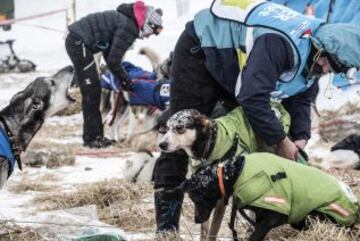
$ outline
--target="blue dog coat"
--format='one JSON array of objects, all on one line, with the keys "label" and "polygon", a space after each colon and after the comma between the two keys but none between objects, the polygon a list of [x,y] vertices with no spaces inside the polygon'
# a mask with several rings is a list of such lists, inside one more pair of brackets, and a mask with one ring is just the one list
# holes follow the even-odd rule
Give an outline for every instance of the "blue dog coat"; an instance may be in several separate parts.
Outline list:
[{"label": "blue dog coat", "polygon": [[1,127],[0,130],[0,156],[4,157],[7,160],[8,164],[8,176],[9,178],[14,169],[15,164],[16,160],[15,155],[14,155],[10,145],[10,141],[7,135],[3,129]]},{"label": "blue dog coat", "polygon": [[[170,99],[170,81],[166,79],[161,81],[156,81],[156,77],[155,73],[144,70],[142,68],[125,61],[122,64],[123,68],[125,69],[129,76],[133,81],[133,92],[129,92],[130,94],[130,105],[148,105],[155,106],[162,110],[164,110],[168,104]],[[108,89],[113,90],[118,93],[121,88],[119,81],[114,77],[110,71],[108,71],[101,75],[101,87]]]}]

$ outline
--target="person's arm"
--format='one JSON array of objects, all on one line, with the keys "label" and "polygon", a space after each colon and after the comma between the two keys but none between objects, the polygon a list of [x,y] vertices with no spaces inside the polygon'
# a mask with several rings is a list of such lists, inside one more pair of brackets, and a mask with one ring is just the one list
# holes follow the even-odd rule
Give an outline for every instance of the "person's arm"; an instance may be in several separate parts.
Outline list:
[{"label": "person's arm", "polygon": [[125,90],[131,89],[131,81],[128,76],[128,75],[121,65],[122,59],[126,52],[131,46],[134,42],[138,35],[138,33],[135,28],[131,27],[129,22],[125,22],[118,25],[113,35],[113,40],[112,38],[110,49],[105,54],[105,60],[110,70],[116,78],[120,81],[121,87]]},{"label": "person's arm", "polygon": [[253,48],[241,77],[241,85],[239,93],[236,98],[239,103],[243,108],[247,118],[255,132],[269,145],[277,144],[281,142],[286,136],[282,125],[271,109],[270,102],[270,93],[276,89],[276,83],[280,76],[285,70],[290,69],[293,63],[293,55],[291,45],[282,37],[275,34],[266,34],[256,39]]},{"label": "person's arm", "polygon": [[289,133],[292,139],[297,146],[304,148],[306,144],[308,139],[310,139],[311,135],[311,103],[315,98],[317,94],[318,90],[318,82],[316,81],[311,87],[304,92],[292,97],[285,99],[282,103],[285,108],[291,116],[291,124],[290,128]]},{"label": "person's arm", "polygon": [[294,161],[297,157],[298,150],[295,144],[287,137],[282,125],[271,108],[270,103],[270,93],[276,89],[276,84],[279,77],[284,71],[290,69],[293,64],[293,54],[291,46],[285,39],[278,35],[272,34],[266,34],[258,38],[255,42],[253,48],[241,77],[241,84],[237,83],[240,89],[237,100],[242,107],[254,131],[269,145],[277,145],[276,153],[280,156]]}]

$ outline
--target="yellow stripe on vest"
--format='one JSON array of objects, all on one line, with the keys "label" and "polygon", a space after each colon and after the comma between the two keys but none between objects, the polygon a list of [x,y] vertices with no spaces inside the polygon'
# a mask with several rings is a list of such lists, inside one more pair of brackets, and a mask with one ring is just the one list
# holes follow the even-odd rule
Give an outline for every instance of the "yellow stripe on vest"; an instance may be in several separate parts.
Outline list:
[{"label": "yellow stripe on vest", "polygon": [[242,49],[236,49],[237,53],[238,60],[240,69],[242,71],[245,66],[247,62],[247,57],[246,53],[244,53],[240,50]]},{"label": "yellow stripe on vest", "polygon": [[224,5],[231,6],[237,6],[244,10],[252,3],[255,1],[253,0],[222,0],[222,4]]}]

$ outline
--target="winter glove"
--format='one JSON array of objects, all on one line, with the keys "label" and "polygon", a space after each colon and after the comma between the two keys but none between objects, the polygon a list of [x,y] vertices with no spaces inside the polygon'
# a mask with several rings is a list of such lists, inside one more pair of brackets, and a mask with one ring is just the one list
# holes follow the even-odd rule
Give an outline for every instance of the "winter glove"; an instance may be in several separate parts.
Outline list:
[{"label": "winter glove", "polygon": [[133,84],[126,71],[125,71],[122,66],[120,69],[121,70],[114,73],[113,71],[114,76],[118,79],[119,85],[118,85],[122,90],[127,91],[133,91]]},{"label": "winter glove", "polygon": [[106,71],[108,72],[103,73],[100,78],[101,87],[107,89],[112,90],[118,93],[120,88],[126,91],[134,91],[134,86],[131,79],[127,77],[128,78],[124,81],[120,81],[116,78],[114,76],[110,71]]},{"label": "winter glove", "polygon": [[121,90],[122,89],[126,91],[133,92],[134,88],[134,87],[133,83],[129,77],[127,77],[127,78],[120,81]]}]

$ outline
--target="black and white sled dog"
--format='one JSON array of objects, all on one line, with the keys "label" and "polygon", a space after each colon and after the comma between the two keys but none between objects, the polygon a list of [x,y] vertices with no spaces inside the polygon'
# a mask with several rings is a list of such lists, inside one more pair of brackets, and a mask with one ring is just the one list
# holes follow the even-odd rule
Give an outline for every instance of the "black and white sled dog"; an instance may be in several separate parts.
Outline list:
[{"label": "black and white sled dog", "polygon": [[360,170],[360,135],[353,134],[348,136],[331,147],[330,152],[324,158],[320,165],[324,169],[328,170],[333,168],[338,169],[355,169]]},{"label": "black and white sled dog", "polygon": [[[291,191],[289,200],[292,200],[290,215],[297,212],[297,214],[301,213],[301,217],[295,221],[285,214],[272,208],[273,206],[285,204],[274,193],[266,191],[266,183],[271,183],[269,188],[276,186],[275,182],[279,182],[283,179],[290,179],[291,171],[279,172],[275,175],[271,175],[271,179],[263,179],[253,186],[256,178],[266,173],[268,167],[260,164],[271,161],[274,155],[269,153],[256,153],[245,156],[233,156],[220,162],[201,167],[191,178],[184,181],[178,188],[187,193],[195,204],[195,221],[200,222],[209,219],[211,212],[222,198],[228,199],[231,195],[235,198],[237,206],[233,206],[231,217],[230,225],[234,224],[237,211],[250,210],[255,213],[255,220],[248,219],[254,227],[254,231],[250,235],[249,241],[262,241],[270,230],[284,224],[291,224],[292,227],[299,230],[305,230],[312,224],[306,220],[308,216],[319,218],[320,221],[329,221],[336,224],[352,227],[354,221],[356,223],[356,217],[346,225],[334,217],[338,215],[339,210],[337,204],[339,200],[328,194],[336,191],[329,189],[321,197],[323,204],[313,205],[314,210],[300,203],[310,202],[308,195],[298,196]],[[329,182],[328,185],[337,185],[332,177],[314,168],[307,167],[289,161],[293,165],[298,165],[309,169],[302,169],[301,173],[310,172],[317,177],[316,172],[324,174],[322,181]],[[357,200],[350,188],[340,184],[338,188],[337,192],[344,192],[344,198],[352,205],[357,206]],[[259,168],[251,169],[247,168],[247,163],[255,160],[254,155],[263,159],[256,161]],[[350,211],[341,207],[341,210],[346,212],[343,217],[357,216],[358,208]],[[254,202],[258,199],[265,200],[267,199],[274,204],[259,206]],[[334,209],[330,208],[331,212],[323,211],[322,208],[331,207],[334,205]],[[241,197],[250,202],[242,203]],[[247,186],[246,194],[242,193]],[[295,200],[299,201],[299,205],[295,204]],[[241,179],[246,175],[247,179]],[[233,234],[235,239],[237,233]],[[280,160],[285,162],[288,160]]]},{"label": "black and white sled dog", "polygon": [[73,78],[73,73],[74,69],[71,65],[62,69],[52,76],[46,77],[38,77],[33,81],[23,90],[13,96],[8,106],[7,106],[0,111],[0,182],[0,187],[2,187],[14,169],[16,161],[19,168],[22,169],[20,157],[20,153],[25,150],[34,136],[39,130],[47,117],[51,116],[63,109],[75,101],[68,93],[68,88]]},{"label": "black and white sled dog", "polygon": [[[196,109],[186,109],[173,114],[167,122],[167,129],[159,144],[160,149],[165,152],[173,152],[182,148],[187,153],[191,160],[189,163],[196,166],[199,161],[204,160],[211,162],[232,154],[234,155],[239,145],[248,153],[253,152],[254,140],[245,140],[242,136],[235,133],[229,133],[229,130],[220,123],[216,123],[216,120],[207,117],[201,114]],[[225,204],[222,199],[217,205],[214,211],[212,221],[208,220],[201,225],[201,240],[215,241],[226,209]],[[239,126],[244,121],[239,121],[239,119],[243,120],[240,110],[235,118],[231,111],[228,115],[219,118],[231,121],[233,126],[238,126],[239,129],[244,128],[248,126]],[[242,131],[247,137],[252,135],[248,134],[253,130],[247,129]],[[217,136],[225,136],[221,141],[217,140]],[[225,135],[220,134],[220,131],[228,133]],[[234,143],[234,136],[238,137]]]},{"label": "black and white sled dog", "polygon": [[[151,130],[156,124],[156,122],[161,112],[159,109],[153,106],[149,107],[148,102],[144,101],[144,105],[138,104],[134,105],[131,103],[129,93],[125,91],[121,91],[121,97],[118,98],[118,94],[111,90],[102,89],[101,104],[100,108],[104,122],[104,124],[110,124],[110,138],[119,141],[130,140],[136,133],[143,132],[146,130]],[[160,57],[154,50],[148,47],[144,47],[140,49],[139,54],[146,56],[149,60],[157,77],[157,81],[160,81],[164,79],[169,79],[170,73],[170,69],[172,58],[172,54],[167,58],[161,62]],[[143,122],[143,126],[139,132],[139,122]],[[124,131],[125,122],[128,124],[126,130]],[[142,93],[134,93],[139,95]],[[139,99],[143,99],[140,95]],[[101,66],[99,69],[103,69]]]}]

